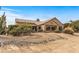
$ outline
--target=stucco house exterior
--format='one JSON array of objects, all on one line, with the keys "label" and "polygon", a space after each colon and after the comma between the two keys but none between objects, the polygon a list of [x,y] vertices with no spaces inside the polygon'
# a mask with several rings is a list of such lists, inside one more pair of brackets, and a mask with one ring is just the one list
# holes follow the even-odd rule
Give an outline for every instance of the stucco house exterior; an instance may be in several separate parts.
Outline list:
[{"label": "stucco house exterior", "polygon": [[28,23],[32,24],[32,31],[34,32],[45,31],[43,32],[47,31],[51,31],[50,32],[55,30],[58,29],[63,28],[63,24],[55,17],[46,21],[40,21],[39,19],[35,20],[31,20],[23,19],[16,18],[15,21],[16,25],[20,25],[23,24]]}]

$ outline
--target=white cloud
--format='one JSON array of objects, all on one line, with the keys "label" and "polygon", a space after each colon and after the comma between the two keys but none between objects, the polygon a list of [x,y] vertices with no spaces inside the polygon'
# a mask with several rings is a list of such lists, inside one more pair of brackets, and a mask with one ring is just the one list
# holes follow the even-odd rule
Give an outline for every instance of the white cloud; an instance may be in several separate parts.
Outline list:
[{"label": "white cloud", "polygon": [[30,17],[26,17],[26,15],[24,15],[16,13],[18,10],[15,10],[6,8],[2,8],[1,12],[0,10],[0,15],[1,15],[5,12],[6,17],[7,21],[6,19],[7,23],[7,25],[15,24],[15,18],[19,18],[26,19],[30,19]]},{"label": "white cloud", "polygon": [[2,7],[1,10],[2,11],[6,11],[17,12],[22,12],[20,10],[16,10],[7,8]]},{"label": "white cloud", "polygon": [[[2,15],[5,11],[7,25],[11,25],[15,24],[15,18],[19,18],[24,19],[32,20],[36,19],[36,15],[35,17],[31,15],[20,14],[21,11],[19,10],[10,9],[6,8],[2,8],[1,12],[0,10],[0,15]],[[49,17],[45,16],[43,17],[47,18]],[[42,17],[40,16],[39,16],[40,18]],[[46,19],[41,19],[44,20]]]}]

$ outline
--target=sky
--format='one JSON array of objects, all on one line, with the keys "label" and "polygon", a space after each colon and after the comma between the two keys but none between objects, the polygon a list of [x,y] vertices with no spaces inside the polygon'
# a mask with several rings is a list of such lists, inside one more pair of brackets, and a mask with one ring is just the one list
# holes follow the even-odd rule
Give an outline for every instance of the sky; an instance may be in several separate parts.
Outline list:
[{"label": "sky", "polygon": [[6,22],[7,20],[7,25],[11,25],[15,24],[15,18],[27,19],[25,20],[29,19],[27,20],[36,20],[38,17],[42,22],[42,20],[46,20],[50,19],[54,17],[58,18],[60,22],[61,21],[63,23],[69,22],[71,20],[75,21],[73,20],[79,20],[79,6],[1,6],[0,13],[1,16],[5,11],[6,19],[7,19]]}]

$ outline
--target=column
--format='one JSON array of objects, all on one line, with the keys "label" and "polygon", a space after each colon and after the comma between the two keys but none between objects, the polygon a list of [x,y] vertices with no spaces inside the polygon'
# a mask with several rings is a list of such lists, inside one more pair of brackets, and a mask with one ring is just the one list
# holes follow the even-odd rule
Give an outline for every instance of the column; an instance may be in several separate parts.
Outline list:
[{"label": "column", "polygon": [[57,26],[56,30],[59,30],[59,26]]},{"label": "column", "polygon": [[37,33],[38,31],[38,25],[37,27]]}]

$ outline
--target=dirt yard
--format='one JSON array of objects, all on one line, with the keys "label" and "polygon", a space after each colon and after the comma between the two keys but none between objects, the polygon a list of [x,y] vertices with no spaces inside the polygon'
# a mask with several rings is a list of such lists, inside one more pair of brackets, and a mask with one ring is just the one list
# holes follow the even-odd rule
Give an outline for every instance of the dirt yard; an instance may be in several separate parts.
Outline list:
[{"label": "dirt yard", "polygon": [[[74,33],[76,34],[72,35],[61,33],[34,33],[30,36],[26,36],[18,37],[6,36],[0,35],[0,40],[3,40],[1,41],[6,40],[11,40],[16,39],[17,41],[21,40],[26,41],[31,43],[29,44],[19,46],[14,44],[5,45],[0,47],[0,52],[9,52],[9,53],[13,52],[17,53],[18,51],[19,53],[22,52],[22,53],[29,52],[27,53],[32,52],[39,53],[37,52],[42,53],[68,53],[66,52],[70,53],[74,53],[72,52],[77,53],[79,52],[79,33]],[[18,44],[20,44],[19,42]]]}]

